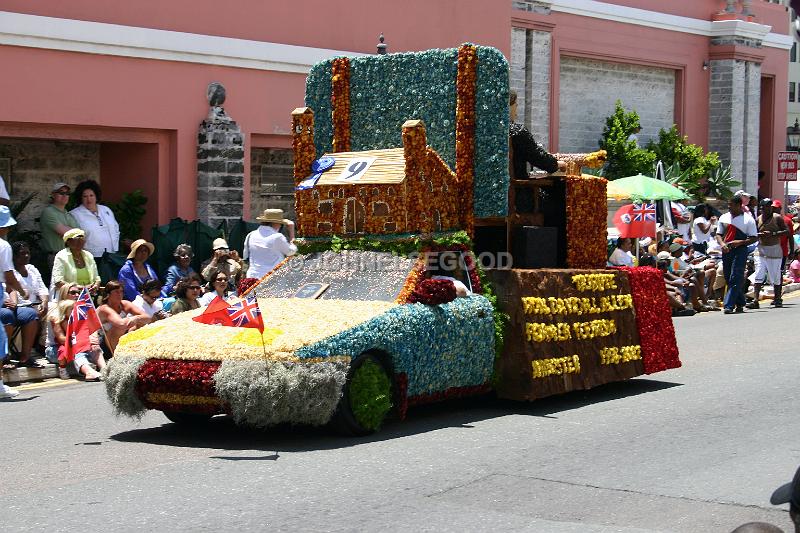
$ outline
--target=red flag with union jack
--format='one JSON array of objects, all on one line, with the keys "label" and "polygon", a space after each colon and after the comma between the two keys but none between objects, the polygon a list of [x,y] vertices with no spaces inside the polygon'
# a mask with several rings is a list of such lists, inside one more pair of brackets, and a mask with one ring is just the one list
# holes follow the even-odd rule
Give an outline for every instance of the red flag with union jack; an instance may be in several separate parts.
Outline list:
[{"label": "red flag with union jack", "polygon": [[620,207],[614,215],[614,224],[619,231],[621,238],[642,237],[655,237],[656,233],[656,208],[655,203],[644,203],[640,204],[630,204]]},{"label": "red flag with union jack", "polygon": [[262,317],[256,297],[248,295],[243,299],[227,308],[228,317],[231,321],[233,326],[238,327],[245,327],[256,328],[263,333],[264,329],[264,325]]},{"label": "red flag with union jack", "polygon": [[217,325],[232,326],[234,325],[230,319],[227,310],[229,305],[225,300],[218,296],[216,296],[209,304],[202,314],[194,317],[191,319],[194,321],[211,325]]},{"label": "red flag with union jack", "polygon": [[84,287],[74,306],[71,314],[69,318],[65,334],[65,356],[62,364],[72,362],[76,353],[87,352],[92,348],[88,336],[102,327],[93,302],[87,289]]}]

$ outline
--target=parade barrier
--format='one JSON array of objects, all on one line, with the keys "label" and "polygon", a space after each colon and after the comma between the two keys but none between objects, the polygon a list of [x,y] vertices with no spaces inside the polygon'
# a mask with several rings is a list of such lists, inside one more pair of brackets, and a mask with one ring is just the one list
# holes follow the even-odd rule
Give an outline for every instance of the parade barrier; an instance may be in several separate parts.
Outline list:
[{"label": "parade barrier", "polygon": [[[123,336],[105,373],[108,396],[117,413],[136,417],[150,409],[162,410],[175,423],[201,422],[216,414],[229,414],[239,424],[265,428],[280,423],[331,424],[350,435],[375,432],[390,413],[404,419],[408,406],[496,390],[504,398],[531,400],[681,366],[662,278],[656,269],[606,269],[606,179],[580,175],[580,167],[601,164],[605,153],[558,155],[567,163],[568,175],[551,176],[532,186],[534,205],[546,197],[546,209],[527,217],[507,217],[510,181],[508,173],[508,66],[499,50],[467,44],[457,49],[325,61],[313,67],[307,80],[306,106],[292,112],[299,255],[285,260],[250,289],[242,303],[259,312],[260,330],[197,322],[206,309],[182,313]],[[554,260],[562,269],[483,269],[472,240],[483,227],[501,227],[503,254],[512,251],[511,224],[523,218],[551,226],[558,237]]]}]

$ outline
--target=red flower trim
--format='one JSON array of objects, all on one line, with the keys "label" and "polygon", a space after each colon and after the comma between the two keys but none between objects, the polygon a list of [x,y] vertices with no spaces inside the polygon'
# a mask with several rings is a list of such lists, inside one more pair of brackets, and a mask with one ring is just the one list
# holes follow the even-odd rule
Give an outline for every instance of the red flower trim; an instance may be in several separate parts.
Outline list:
[{"label": "red flower trim", "polygon": [[148,393],[162,393],[215,398],[216,394],[213,376],[222,364],[218,361],[189,361],[177,360],[149,359],[139,368],[135,389],[138,396],[143,403],[149,407],[162,410],[185,411],[209,413],[220,411],[220,406],[216,404],[198,404],[194,405],[178,404],[154,403],[148,401]]},{"label": "red flower trim", "polygon": [[418,283],[414,290],[407,299],[408,303],[421,303],[427,305],[437,305],[453,301],[457,297],[456,290],[454,283],[450,280],[432,279],[424,279]]},{"label": "red flower trim", "polygon": [[647,267],[632,268],[628,267],[616,267],[628,274],[632,294],[645,374],[649,374],[681,366],[672,318],[670,305],[666,295],[662,273],[655,268]]}]

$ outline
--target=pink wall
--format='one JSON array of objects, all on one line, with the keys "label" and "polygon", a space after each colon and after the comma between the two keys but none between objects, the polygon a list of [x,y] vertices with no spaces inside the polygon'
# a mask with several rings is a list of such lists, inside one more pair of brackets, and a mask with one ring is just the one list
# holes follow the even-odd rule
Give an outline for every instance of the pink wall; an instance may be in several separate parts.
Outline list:
[{"label": "pink wall", "polygon": [[[196,138],[198,125],[209,110],[204,95],[208,82],[219,81],[227,88],[226,110],[255,146],[288,147],[291,109],[303,105],[305,75],[7,46],[0,46],[0,60],[5,73],[0,79],[0,95],[14,106],[5,106],[0,117],[0,132],[15,131],[20,137],[32,137],[47,132],[60,131],[71,138],[107,140],[102,133],[141,131],[157,136],[158,174],[149,184],[133,183],[130,188],[143,187],[158,195],[148,203],[148,217],[162,223],[175,216],[193,219],[196,214]],[[367,0],[351,0],[344,10],[338,3],[320,0],[298,3],[242,0],[233,9],[208,0],[144,0],[134,3],[118,3],[110,10],[105,0],[44,1],[36,2],[0,0],[0,10],[56,17],[112,23],[368,53],[374,53],[378,33],[383,31],[392,52],[454,46],[466,41],[495,46],[509,54],[508,2],[497,0],[412,0],[377,4]],[[249,165],[245,165],[245,213],[249,212]],[[107,159],[105,168],[125,166],[125,158],[114,164]]]},{"label": "pink wall", "polygon": [[118,24],[333,49],[374,53],[379,32],[384,32],[391,52],[456,46],[466,41],[497,47],[505,53],[509,52],[507,12],[510,2],[506,0],[407,0],[400,2],[383,2],[372,0],[351,0],[336,2],[328,0],[307,0],[303,2],[240,0],[226,5],[214,0],[141,0],[134,2],[116,2],[110,10],[108,0],[45,0],[34,2],[27,0],[0,0],[0,10],[48,16]]},{"label": "pink wall", "polygon": [[[547,16],[527,14],[515,10],[513,25],[520,27],[538,27],[545,30],[542,24],[552,25],[553,45],[552,73],[560,72],[560,55],[598,59],[610,61],[664,67],[679,71],[678,79],[675,121],[692,142],[706,146],[708,141],[708,93],[709,71],[702,70],[703,62],[708,59],[708,38],[689,34],[679,34],[664,30],[560,13],[552,13]],[[554,87],[551,100],[551,149],[557,147],[559,122],[558,87]],[[553,80],[557,86],[557,77]]]}]

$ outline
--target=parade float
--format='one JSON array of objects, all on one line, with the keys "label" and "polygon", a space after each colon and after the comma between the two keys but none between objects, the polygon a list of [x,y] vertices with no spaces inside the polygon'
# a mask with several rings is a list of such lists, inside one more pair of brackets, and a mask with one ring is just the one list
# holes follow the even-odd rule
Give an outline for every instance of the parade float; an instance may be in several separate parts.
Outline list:
[{"label": "parade float", "polygon": [[[265,330],[206,325],[192,320],[204,310],[183,313],[124,335],[106,372],[107,393],[116,412],[135,417],[150,409],[161,410],[175,422],[198,422],[225,413],[241,424],[263,428],[281,423],[332,424],[349,433],[364,434],[377,430],[388,415],[404,418],[410,405],[494,391],[503,398],[527,401],[681,366],[661,274],[650,268],[606,269],[606,180],[581,174],[581,168],[602,162],[603,153],[560,155],[567,172],[526,181],[509,178],[508,64],[497,49],[466,44],[461,48],[354,58],[337,58],[314,65],[307,79],[306,106],[292,112],[298,254],[282,262],[247,292],[256,296]],[[491,259],[513,252],[514,268],[499,268]],[[450,276],[462,282],[470,294],[459,298]]]}]

